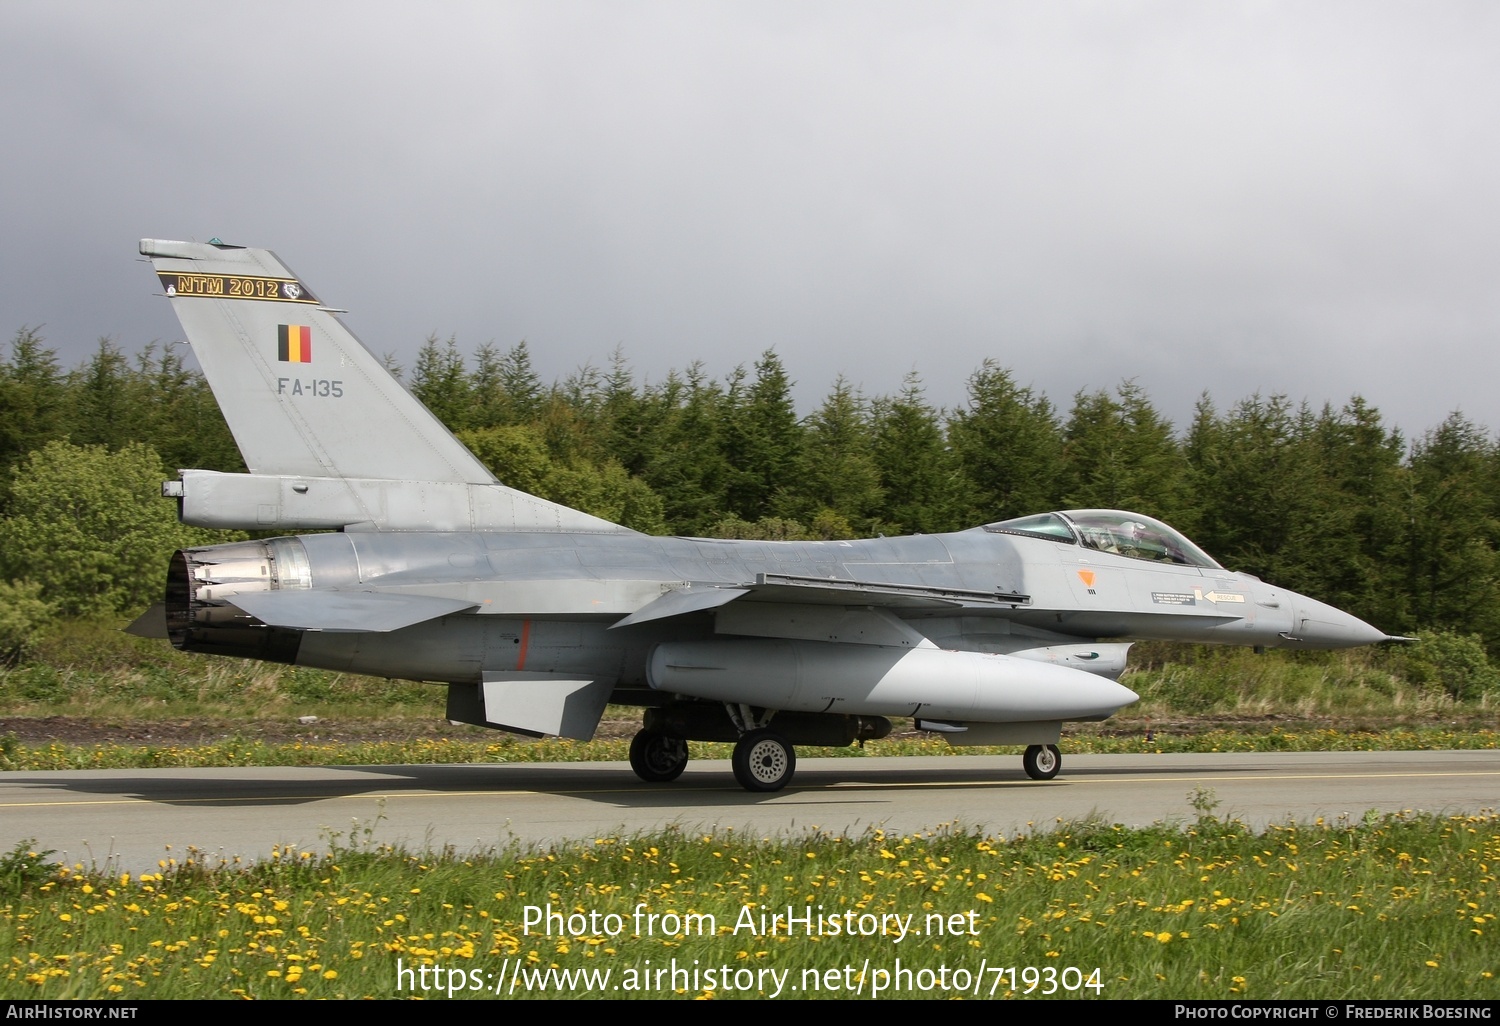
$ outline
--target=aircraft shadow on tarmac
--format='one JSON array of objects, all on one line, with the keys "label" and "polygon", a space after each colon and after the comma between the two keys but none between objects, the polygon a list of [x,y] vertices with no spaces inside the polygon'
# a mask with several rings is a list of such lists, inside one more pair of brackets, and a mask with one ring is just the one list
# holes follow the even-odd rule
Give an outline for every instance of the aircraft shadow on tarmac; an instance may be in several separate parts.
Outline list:
[{"label": "aircraft shadow on tarmac", "polygon": [[[625,808],[675,807],[687,802],[705,809],[753,806],[792,796],[825,796],[829,803],[881,802],[871,793],[898,789],[993,790],[1069,786],[1068,773],[1049,781],[1033,781],[1012,766],[1010,759],[963,758],[963,765],[933,765],[926,759],[905,757],[875,760],[833,759],[808,760],[799,767],[797,783],[779,792],[756,794],[739,789],[728,766],[706,760],[693,765],[679,780],[664,784],[642,784],[628,768],[608,763],[538,764],[454,764],[289,768],[261,776],[255,769],[112,771],[7,775],[7,782],[14,787],[133,798],[158,804],[206,807],[301,805],[329,799],[389,795],[415,798],[427,792],[435,798],[492,791],[497,797],[530,793],[567,797]],[[1183,765],[1153,765],[1143,760],[1139,764],[1092,767],[1075,774],[1075,780],[1183,774]],[[1218,770],[1195,763],[1193,775],[1211,777],[1235,772],[1235,766]]]}]

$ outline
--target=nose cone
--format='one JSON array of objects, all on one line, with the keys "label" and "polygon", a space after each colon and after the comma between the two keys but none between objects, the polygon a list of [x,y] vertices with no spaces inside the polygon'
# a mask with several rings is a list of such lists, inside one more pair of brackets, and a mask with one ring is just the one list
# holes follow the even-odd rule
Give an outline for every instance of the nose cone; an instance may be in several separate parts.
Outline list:
[{"label": "nose cone", "polygon": [[1294,612],[1293,627],[1284,647],[1299,649],[1334,649],[1360,646],[1390,640],[1390,636],[1356,617],[1324,603],[1299,595],[1293,601]]}]

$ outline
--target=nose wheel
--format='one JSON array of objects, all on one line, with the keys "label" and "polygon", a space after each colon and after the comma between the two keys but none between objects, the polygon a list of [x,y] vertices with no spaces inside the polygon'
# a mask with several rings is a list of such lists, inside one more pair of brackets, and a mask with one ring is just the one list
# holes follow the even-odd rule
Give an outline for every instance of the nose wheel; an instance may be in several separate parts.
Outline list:
[{"label": "nose wheel", "polygon": [[795,770],[796,760],[794,749],[785,739],[770,730],[762,729],[751,731],[743,735],[736,744],[732,756],[732,767],[737,782],[749,792],[773,792],[782,789],[790,780]]},{"label": "nose wheel", "polygon": [[1055,778],[1060,771],[1061,761],[1059,749],[1053,745],[1032,745],[1027,748],[1023,757],[1023,767],[1027,775],[1034,780],[1049,780]]},{"label": "nose wheel", "polygon": [[650,730],[643,729],[634,736],[631,743],[629,757],[631,767],[638,777],[647,783],[664,783],[674,780],[682,774],[687,764],[689,756],[686,741]]}]

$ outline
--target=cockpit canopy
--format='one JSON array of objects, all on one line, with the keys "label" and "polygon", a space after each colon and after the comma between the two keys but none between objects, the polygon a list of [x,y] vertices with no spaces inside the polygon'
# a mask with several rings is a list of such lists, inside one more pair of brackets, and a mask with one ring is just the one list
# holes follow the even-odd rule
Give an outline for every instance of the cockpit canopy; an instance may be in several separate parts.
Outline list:
[{"label": "cockpit canopy", "polygon": [[987,525],[984,530],[1080,545],[1095,550],[1144,560],[1215,569],[1223,569],[1218,563],[1178,531],[1155,519],[1127,511],[1094,509],[1064,511],[1029,516]]}]

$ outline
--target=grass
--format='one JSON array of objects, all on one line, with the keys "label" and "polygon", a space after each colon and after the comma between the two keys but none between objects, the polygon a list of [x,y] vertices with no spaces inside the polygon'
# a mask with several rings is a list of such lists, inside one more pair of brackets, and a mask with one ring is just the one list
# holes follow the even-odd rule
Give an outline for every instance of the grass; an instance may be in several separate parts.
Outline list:
[{"label": "grass", "polygon": [[1255,831],[1214,817],[1212,791],[1186,796],[1197,817],[1184,825],[1131,829],[1100,823],[1065,824],[1053,831],[1002,838],[956,828],[915,835],[757,837],[668,833],[469,855],[375,848],[359,838],[337,838],[328,856],[279,849],[255,865],[206,866],[193,851],[135,879],[100,867],[56,867],[24,848],[0,859],[0,996],[8,998],[454,997],[867,997],[1044,996],[1124,998],[1485,998],[1500,997],[1494,945],[1500,901],[1500,820],[1495,816],[1385,816]]},{"label": "grass", "polygon": [[429,718],[443,716],[445,690],[430,685],[241,660],[186,656],[176,652],[162,661],[97,668],[91,666],[38,664],[0,670],[0,712],[7,716],[47,716],[85,711],[95,718],[157,721],[186,718],[218,718],[241,722],[312,715],[375,718],[404,714]]}]

